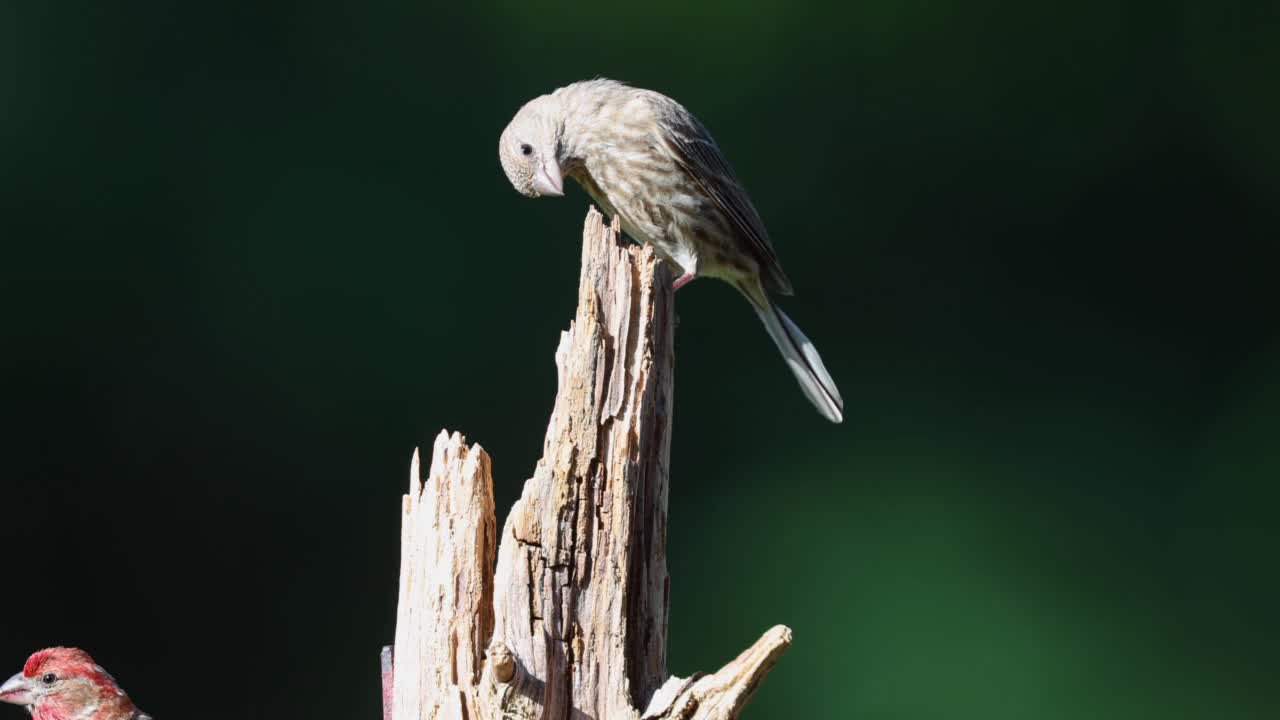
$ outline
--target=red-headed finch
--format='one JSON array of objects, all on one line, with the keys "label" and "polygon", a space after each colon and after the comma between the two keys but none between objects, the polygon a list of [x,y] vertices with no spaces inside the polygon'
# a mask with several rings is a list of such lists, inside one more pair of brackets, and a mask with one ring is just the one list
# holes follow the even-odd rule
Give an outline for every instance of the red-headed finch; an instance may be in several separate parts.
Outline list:
[{"label": "red-headed finch", "polygon": [[139,711],[113,678],[84,651],[76,648],[56,647],[38,651],[28,658],[22,671],[0,685],[0,701],[25,706],[35,720],[151,720],[149,716]]},{"label": "red-headed finch", "polygon": [[808,397],[826,419],[842,422],[843,401],[812,343],[772,301],[768,293],[791,295],[791,284],[783,272],[761,218],[709,132],[690,112],[668,96],[609,80],[599,79],[576,83],[530,101],[521,108],[500,137],[499,156],[506,175],[517,191],[530,197],[563,195],[563,177],[574,178],[607,214],[618,217],[624,232],[637,242],[654,246],[660,255],[682,271],[676,289],[698,276],[717,277],[735,286],[753,306]]}]

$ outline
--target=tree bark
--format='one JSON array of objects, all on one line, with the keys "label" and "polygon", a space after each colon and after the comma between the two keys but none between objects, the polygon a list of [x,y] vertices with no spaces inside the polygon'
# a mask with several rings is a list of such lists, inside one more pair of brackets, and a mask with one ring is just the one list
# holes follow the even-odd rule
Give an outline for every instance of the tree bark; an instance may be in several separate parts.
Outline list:
[{"label": "tree bark", "polygon": [[716,674],[680,679],[667,674],[666,653],[670,582],[665,566],[672,397],[674,316],[670,275],[651,249],[632,246],[592,208],[586,219],[577,312],[556,353],[559,387],[540,461],[504,525],[494,570],[495,525],[489,457],[456,434],[437,437],[429,478],[420,481],[416,452],[403,511],[401,587],[394,655],[393,720],[436,718],[548,720],[735,719],[792,639],[789,629],[778,625]]}]

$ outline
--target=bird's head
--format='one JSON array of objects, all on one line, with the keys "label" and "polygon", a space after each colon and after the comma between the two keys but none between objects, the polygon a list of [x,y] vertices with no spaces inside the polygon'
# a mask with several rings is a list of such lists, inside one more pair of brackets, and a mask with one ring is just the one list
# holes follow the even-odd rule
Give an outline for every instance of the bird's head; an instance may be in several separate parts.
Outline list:
[{"label": "bird's head", "polygon": [[0,701],[25,706],[37,720],[61,720],[75,718],[125,717],[120,711],[133,711],[132,703],[110,675],[85,652],[76,648],[56,647],[38,651],[29,657],[22,671],[0,685]]},{"label": "bird's head", "polygon": [[520,109],[501,135],[499,149],[499,157],[505,173],[515,189],[526,197],[563,196],[563,174],[559,158],[559,152],[563,130],[562,114],[559,100],[552,95],[544,95],[529,102]]}]

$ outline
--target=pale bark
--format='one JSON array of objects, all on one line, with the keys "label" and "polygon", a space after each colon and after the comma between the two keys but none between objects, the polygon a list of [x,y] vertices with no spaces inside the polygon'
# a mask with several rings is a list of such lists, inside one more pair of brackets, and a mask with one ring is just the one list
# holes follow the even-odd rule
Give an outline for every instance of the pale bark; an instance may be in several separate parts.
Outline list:
[{"label": "pale bark", "polygon": [[674,323],[670,275],[651,250],[631,246],[592,209],[586,218],[577,314],[556,351],[559,387],[541,458],[505,523],[494,569],[494,515],[489,460],[482,450],[444,432],[437,440],[429,479],[418,481],[416,455],[409,496],[405,498],[400,601],[397,620],[393,720],[433,718],[595,720],[726,720],[735,719],[792,639],[789,629],[778,625],[717,673],[684,679],[670,677],[665,666],[669,586],[666,551]]},{"label": "pale bark", "polygon": [[410,493],[404,497],[402,509],[401,573],[394,655],[394,688],[392,710],[394,719],[477,718],[476,689],[481,673],[485,648],[493,631],[492,570],[496,542],[491,470],[488,455],[477,445],[469,448],[460,434],[449,435],[442,431],[436,440],[429,476],[421,480],[418,453],[414,453],[410,476]]}]

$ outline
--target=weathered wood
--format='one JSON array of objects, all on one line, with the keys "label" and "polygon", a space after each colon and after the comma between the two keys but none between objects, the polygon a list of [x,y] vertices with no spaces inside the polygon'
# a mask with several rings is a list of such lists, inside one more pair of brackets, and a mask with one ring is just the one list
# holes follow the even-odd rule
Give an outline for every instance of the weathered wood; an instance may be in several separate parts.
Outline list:
[{"label": "weathered wood", "polygon": [[770,629],[753,645],[719,671],[710,675],[699,674],[686,679],[672,677],[653,697],[643,716],[643,720],[729,720],[736,718],[752,697],[763,679],[772,669],[792,640],[791,629],[779,624]]},{"label": "weathered wood", "polygon": [[549,718],[570,718],[575,711],[591,718],[622,718],[650,697],[665,680],[668,578],[666,566],[667,491],[671,424],[673,315],[670,276],[651,251],[629,246],[592,211],[586,222],[577,314],[558,347],[559,389],[544,445],[544,455],[507,520],[498,557],[497,576],[508,579],[495,592],[496,623],[494,641],[513,652],[519,673],[506,692],[535,699]]},{"label": "weathered wood", "polygon": [[393,720],[432,720],[436,718],[479,718],[475,689],[481,675],[484,650],[493,631],[492,599],[494,554],[496,546],[493,495],[489,456],[478,446],[467,446],[462,435],[441,432],[436,441],[428,478],[421,480],[418,452],[414,454],[410,475],[410,493],[404,497],[402,508],[402,560],[394,658]]},{"label": "weathered wood", "polygon": [[651,249],[632,246],[593,209],[586,218],[577,314],[555,353],[560,381],[541,459],[504,525],[493,570],[494,526],[489,461],[478,447],[468,448],[458,435],[437,438],[430,479],[414,486],[405,501],[400,602],[395,655],[394,720],[437,718],[527,720],[727,720],[735,718],[791,641],[790,629],[778,625],[716,674],[671,678],[666,667],[669,585],[666,563],[667,509],[671,428],[674,318],[670,275]]}]

